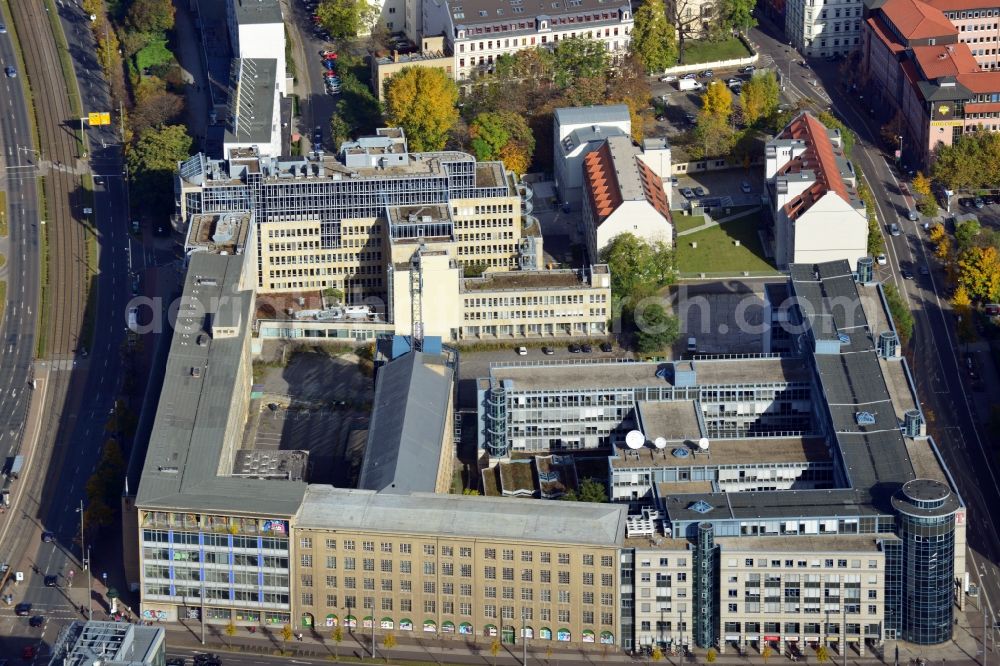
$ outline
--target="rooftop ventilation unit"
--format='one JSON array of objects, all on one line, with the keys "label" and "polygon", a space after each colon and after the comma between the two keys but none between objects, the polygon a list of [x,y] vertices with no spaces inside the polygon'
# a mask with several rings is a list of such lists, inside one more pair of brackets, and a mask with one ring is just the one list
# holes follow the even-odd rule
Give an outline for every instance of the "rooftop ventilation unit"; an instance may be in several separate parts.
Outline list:
[{"label": "rooftop ventilation unit", "polygon": [[862,426],[870,426],[875,424],[876,422],[875,416],[871,413],[866,411],[862,411],[855,414],[855,418],[857,425]]}]

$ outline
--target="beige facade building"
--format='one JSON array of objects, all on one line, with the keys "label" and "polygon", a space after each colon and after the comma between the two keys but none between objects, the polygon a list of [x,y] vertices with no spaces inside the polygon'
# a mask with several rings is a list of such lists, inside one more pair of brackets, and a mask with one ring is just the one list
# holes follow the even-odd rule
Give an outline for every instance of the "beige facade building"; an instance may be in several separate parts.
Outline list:
[{"label": "beige facade building", "polygon": [[385,81],[406,67],[436,68],[445,71],[450,78],[454,77],[453,65],[454,60],[451,54],[446,51],[443,35],[421,37],[419,51],[405,54],[395,50],[388,54],[379,53],[371,57],[370,61],[372,73],[372,85],[380,102],[384,101]]},{"label": "beige facade building", "polygon": [[619,623],[618,550],[624,536],[624,506],[425,494],[401,495],[311,486],[295,520],[294,541],[295,616],[306,626],[350,628],[385,633],[429,635],[488,644],[495,638],[518,645],[523,637],[536,646],[552,641],[554,646],[615,645]]}]

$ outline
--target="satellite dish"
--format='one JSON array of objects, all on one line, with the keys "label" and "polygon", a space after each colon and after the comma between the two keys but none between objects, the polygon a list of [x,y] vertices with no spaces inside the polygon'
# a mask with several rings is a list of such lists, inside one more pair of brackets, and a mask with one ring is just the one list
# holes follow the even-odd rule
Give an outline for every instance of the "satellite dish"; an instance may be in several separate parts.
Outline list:
[{"label": "satellite dish", "polygon": [[645,443],[645,437],[641,431],[633,430],[626,434],[626,446],[630,449],[636,450],[642,448]]},{"label": "satellite dish", "polygon": [[662,449],[666,448],[667,444],[666,438],[661,437],[657,437],[654,442],[654,446],[658,449]]},{"label": "satellite dish", "polygon": [[699,439],[698,445],[699,449],[704,451],[709,449],[710,444],[708,438],[703,438]]}]

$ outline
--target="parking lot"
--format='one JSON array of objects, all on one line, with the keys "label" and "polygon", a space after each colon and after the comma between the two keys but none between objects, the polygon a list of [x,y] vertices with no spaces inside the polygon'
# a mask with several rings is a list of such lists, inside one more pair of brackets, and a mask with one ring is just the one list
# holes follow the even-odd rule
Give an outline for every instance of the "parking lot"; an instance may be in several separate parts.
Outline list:
[{"label": "parking lot", "polygon": [[683,133],[693,128],[697,114],[701,108],[701,96],[708,85],[715,80],[726,82],[733,78],[742,81],[749,80],[752,74],[742,73],[734,68],[723,70],[712,70],[712,76],[708,77],[703,76],[695,78],[704,88],[697,90],[679,90],[677,81],[659,81],[652,87],[656,117],[656,134],[668,136]]},{"label": "parking lot", "polygon": [[[760,165],[747,168],[737,168],[686,174],[677,176],[677,182],[673,187],[672,200],[674,209],[690,208],[692,204],[715,208],[728,206],[759,205],[765,188],[764,170]],[[691,197],[684,196],[685,190],[691,190]]]},{"label": "parking lot", "polygon": [[952,200],[951,214],[970,213],[976,215],[981,224],[991,226],[995,228],[1000,228],[1000,194],[991,194],[981,196],[961,195]]}]

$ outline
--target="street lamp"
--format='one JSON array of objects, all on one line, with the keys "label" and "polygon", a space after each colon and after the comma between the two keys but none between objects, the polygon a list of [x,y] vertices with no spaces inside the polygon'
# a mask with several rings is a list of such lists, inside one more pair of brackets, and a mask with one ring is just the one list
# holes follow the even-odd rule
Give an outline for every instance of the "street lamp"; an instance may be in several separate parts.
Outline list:
[{"label": "street lamp", "polygon": [[89,572],[90,562],[90,550],[85,548],[84,525],[84,507],[82,498],[79,503],[79,507],[75,510],[80,514],[80,537],[81,553],[80,557],[81,563],[81,571],[85,576],[88,582],[87,607],[88,620],[93,620],[92,609],[92,596],[91,577]]}]

